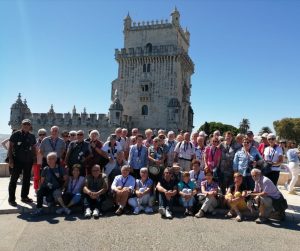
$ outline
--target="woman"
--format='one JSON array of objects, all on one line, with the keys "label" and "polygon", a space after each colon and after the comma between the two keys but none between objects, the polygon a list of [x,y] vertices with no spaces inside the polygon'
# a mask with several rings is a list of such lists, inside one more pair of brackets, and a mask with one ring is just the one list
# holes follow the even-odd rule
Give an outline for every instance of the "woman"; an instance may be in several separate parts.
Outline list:
[{"label": "woman", "polygon": [[205,138],[201,136],[200,135],[197,139],[197,148],[196,146],[195,151],[196,159],[200,161],[200,165],[203,170],[204,170],[205,166],[204,158],[205,152]]},{"label": "woman", "polygon": [[[149,167],[150,177],[156,184],[158,180],[159,180],[162,175],[164,166],[163,167],[164,161],[164,156],[163,149],[159,146],[160,144],[160,139],[157,137],[153,139],[153,145],[148,148],[148,158],[149,162],[148,163]],[[155,174],[152,172],[152,168],[154,168],[156,167],[158,171],[159,169],[159,173]]]},{"label": "woman", "polygon": [[265,176],[269,178],[274,184],[276,187],[279,178],[280,172],[280,167],[283,161],[283,152],[281,147],[276,144],[275,139],[276,141],[276,137],[274,134],[270,133],[267,138],[269,145],[269,146],[265,148],[264,153],[264,157],[265,161],[271,165],[271,172],[268,173],[263,176]]},{"label": "woman", "polygon": [[212,137],[211,140],[211,146],[206,147],[205,152],[204,158],[205,162],[205,169],[209,169],[213,174],[214,178],[218,178],[219,174],[219,169],[221,158],[222,152],[220,148],[218,147],[219,145],[219,141],[218,137]]},{"label": "woman", "polygon": [[[85,179],[83,176],[80,176],[80,170],[81,166],[78,164],[74,164],[72,168],[72,175],[69,179],[67,188],[65,192],[63,193],[62,198],[64,202],[65,207],[69,209],[73,206],[79,203],[80,204],[82,191]],[[64,207],[62,207],[56,210],[56,214],[60,214],[66,211]]]},{"label": "woman", "polygon": [[194,182],[196,187],[195,187],[198,193],[201,193],[201,183],[205,177],[205,175],[203,169],[201,169],[200,165],[200,161],[196,159],[195,158],[192,162],[192,169],[189,173],[191,181]]},{"label": "woman", "polygon": [[202,181],[201,186],[201,193],[199,200],[202,205],[200,209],[196,215],[194,215],[198,218],[204,217],[206,213],[210,213],[215,214],[214,209],[217,207],[218,203],[217,199],[218,189],[218,185],[213,179],[213,174],[211,170],[206,168],[205,172],[205,176],[206,180]]},{"label": "woman", "polygon": [[185,210],[184,215],[187,216],[193,216],[193,213],[192,208],[194,204],[195,200],[194,197],[197,193],[195,182],[191,181],[189,172],[184,172],[182,176],[182,182],[181,180],[178,184],[178,193],[180,196],[180,203],[184,206]]},{"label": "woman", "polygon": [[294,187],[298,179],[298,176],[300,172],[299,161],[299,150],[300,149],[296,148],[296,142],[292,141],[290,145],[290,149],[287,151],[287,155],[289,172],[292,174],[292,178],[289,184],[286,188],[287,188],[289,194],[297,195],[298,194],[294,191]]},{"label": "woman", "polygon": [[153,143],[153,131],[151,129],[147,129],[146,131],[145,129],[145,135],[146,139],[144,140],[143,141],[143,145],[145,145],[148,149]]},{"label": "woman", "polygon": [[84,213],[85,218],[90,218],[92,215],[95,219],[102,215],[102,210],[101,210],[103,199],[104,201],[104,196],[108,189],[107,180],[107,179],[106,175],[101,172],[101,169],[99,165],[94,165],[91,170],[92,174],[86,177],[85,182],[83,189],[84,197],[84,203],[85,215]]},{"label": "woman", "polygon": [[92,155],[93,157],[88,160],[87,167],[87,174],[90,175],[91,173],[91,168],[96,164],[100,165],[100,167],[103,167],[109,162],[107,153],[102,150],[103,144],[99,139],[100,135],[99,131],[95,130],[92,130],[89,134],[90,141],[90,145],[92,150]]},{"label": "woman", "polygon": [[153,201],[152,191],[153,186],[153,182],[149,177],[148,172],[148,168],[144,167],[140,169],[140,179],[136,179],[135,192],[136,197],[131,198],[128,200],[128,204],[134,208],[134,209],[133,213],[137,215],[140,211],[144,210],[146,214],[147,213],[153,213],[152,205]]},{"label": "woman", "polygon": [[254,182],[252,178],[250,173],[253,167],[255,167],[257,161],[262,159],[262,158],[258,151],[254,146],[250,146],[250,142],[245,136],[242,143],[243,147],[238,151],[235,154],[233,162],[233,171],[241,173],[243,177],[243,180],[247,190],[251,190],[251,192],[254,188]]},{"label": "woman", "polygon": [[225,200],[228,205],[230,209],[226,216],[229,217],[233,217],[234,212],[236,214],[236,218],[235,218],[237,222],[241,222],[242,220],[242,216],[241,211],[247,209],[247,205],[245,199],[247,195],[247,192],[246,187],[243,182],[243,178],[242,174],[238,173],[234,173],[234,184],[231,185],[227,190],[227,192],[225,196]]}]

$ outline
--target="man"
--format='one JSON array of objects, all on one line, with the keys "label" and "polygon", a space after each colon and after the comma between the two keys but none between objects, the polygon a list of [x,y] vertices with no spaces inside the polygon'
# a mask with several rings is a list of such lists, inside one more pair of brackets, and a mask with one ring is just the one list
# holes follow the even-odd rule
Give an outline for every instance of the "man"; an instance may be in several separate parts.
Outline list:
[{"label": "man", "polygon": [[173,131],[169,131],[167,135],[167,139],[165,141],[166,150],[167,162],[167,166],[172,166],[174,161],[174,150],[177,143],[177,141],[175,139],[175,133]]},{"label": "man", "polygon": [[261,141],[262,141],[259,145],[258,150],[262,157],[264,158],[264,152],[265,148],[269,146],[268,140],[267,139],[268,133],[263,133],[261,136]]},{"label": "man", "polygon": [[104,195],[107,191],[108,189],[107,178],[105,174],[101,173],[101,169],[99,165],[95,164],[92,168],[91,173],[93,174],[86,177],[85,184],[83,188],[84,198],[85,218],[89,218],[93,215],[94,218],[99,218],[97,217],[102,216],[102,208],[101,210],[103,199],[104,201]]},{"label": "man", "polygon": [[197,132],[193,132],[191,136],[191,142],[195,148],[198,146],[197,139],[199,135],[199,133]]},{"label": "man", "polygon": [[65,186],[68,178],[63,167],[59,166],[57,163],[57,152],[50,152],[47,156],[47,166],[43,170],[41,174],[41,185],[37,193],[37,201],[36,214],[42,214],[43,199],[45,195],[49,202],[54,200],[58,202],[63,207],[66,214],[70,214],[70,210],[64,204],[62,197],[62,190]]},{"label": "man", "polygon": [[120,144],[120,145],[122,149],[122,151],[125,151],[126,144],[126,140],[122,137],[122,128],[117,128],[116,130],[115,128],[116,139]]},{"label": "man", "polygon": [[169,219],[172,219],[172,212],[174,197],[176,196],[177,192],[177,184],[175,180],[171,178],[171,172],[169,168],[165,168],[164,171],[162,179],[157,184],[156,188],[159,193],[159,212],[163,218],[164,217],[165,217]]},{"label": "man", "polygon": [[115,203],[119,206],[115,213],[115,214],[119,216],[124,213],[123,212],[124,208],[126,205],[128,200],[133,193],[135,188],[135,180],[133,176],[129,175],[130,171],[130,166],[126,165],[121,168],[121,175],[116,176],[111,186],[111,189],[115,197]]},{"label": "man", "polygon": [[257,150],[259,146],[259,143],[258,142],[254,140],[254,136],[253,132],[249,130],[248,132],[247,130],[246,136],[250,143],[250,146],[252,146],[256,148]]},{"label": "man", "polygon": [[128,162],[130,166],[133,170],[133,175],[136,179],[140,178],[140,169],[143,167],[147,166],[148,162],[148,152],[147,147],[143,145],[143,136],[140,134],[139,133],[136,137],[136,144],[131,146],[129,154]]},{"label": "man", "polygon": [[238,146],[233,142],[233,136],[232,132],[228,131],[225,134],[225,141],[220,144],[220,148],[222,153],[221,157],[220,170],[220,181],[219,179],[220,184],[219,184],[222,190],[222,193],[225,194],[226,190],[233,182],[233,162],[234,156],[237,150],[238,150]]},{"label": "man", "polygon": [[69,145],[65,161],[69,170],[69,175],[71,175],[71,170],[73,165],[76,164],[80,164],[81,166],[80,175],[82,176],[86,176],[86,164],[88,160],[92,157],[92,152],[90,144],[88,142],[84,141],[84,133],[82,130],[78,130],[80,131],[77,131],[77,140],[71,142]]},{"label": "man", "polygon": [[180,166],[182,171],[190,171],[191,169],[191,162],[195,157],[195,149],[193,145],[190,141],[190,134],[189,132],[185,132],[184,134],[184,138],[183,142],[178,142],[174,150],[175,154],[175,162],[178,158],[178,162]]},{"label": "man", "polygon": [[287,206],[286,200],[284,199],[282,195],[277,188],[270,179],[262,175],[261,170],[255,168],[251,170],[251,175],[255,183],[255,187],[253,193],[250,193],[250,196],[254,198],[255,202],[259,205],[259,218],[257,218],[255,222],[259,224],[264,223],[269,219],[270,215],[274,208],[278,213],[281,220],[285,219],[285,210]]},{"label": "man", "polygon": [[52,126],[50,130],[50,136],[44,138],[40,146],[40,153],[41,153],[43,157],[43,161],[42,166],[43,167],[47,166],[47,155],[51,152],[56,152],[57,154],[57,163],[60,164],[61,157],[62,157],[65,151],[65,143],[63,139],[59,138],[59,127],[57,126]]},{"label": "man", "polygon": [[21,173],[23,172],[23,178],[21,196],[21,201],[25,203],[31,203],[32,199],[28,197],[30,186],[30,181],[32,165],[36,162],[36,147],[35,149],[36,140],[34,135],[30,133],[31,123],[30,119],[24,119],[22,122],[21,130],[14,132],[11,136],[9,140],[9,148],[8,153],[9,161],[9,165],[12,169],[12,172],[9,185],[9,195],[8,202],[11,206],[16,207],[17,205],[15,195],[17,181]]},{"label": "man", "polygon": [[143,143],[148,149],[153,143],[153,131],[151,129],[147,129],[146,131],[145,129],[145,136],[146,138],[143,142]]},{"label": "man", "polygon": [[137,136],[139,133],[139,129],[137,128],[133,128],[131,132],[132,137],[133,136]]}]

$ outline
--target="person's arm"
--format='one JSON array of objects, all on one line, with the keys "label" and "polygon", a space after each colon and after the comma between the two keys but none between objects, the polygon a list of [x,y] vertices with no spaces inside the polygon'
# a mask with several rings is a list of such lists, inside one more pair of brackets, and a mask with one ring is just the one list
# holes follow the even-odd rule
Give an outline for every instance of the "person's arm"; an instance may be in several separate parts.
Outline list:
[{"label": "person's arm", "polygon": [[132,164],[133,150],[133,148],[131,147],[129,152],[128,163],[131,168],[133,167],[131,166]]},{"label": "person's arm", "polygon": [[1,142],[1,146],[2,145],[4,149],[8,150],[10,148],[6,146],[8,145],[7,144],[9,143],[9,138],[6,139]]},{"label": "person's arm", "polygon": [[14,143],[11,141],[9,141],[8,158],[9,156],[9,167],[12,168],[14,167],[13,154]]},{"label": "person's arm", "polygon": [[99,196],[106,193],[108,189],[107,179],[105,177],[104,180],[102,189],[100,189],[100,190],[96,192],[96,196]]},{"label": "person's arm", "polygon": [[176,195],[177,193],[177,186],[174,186],[172,192],[171,190],[170,194],[172,197]]},{"label": "person's arm", "polygon": [[238,152],[236,152],[234,156],[233,163],[233,171],[236,172],[238,171]]},{"label": "person's arm", "polygon": [[162,187],[160,182],[158,182],[156,188],[159,192],[164,193],[168,192],[167,191],[166,189]]}]

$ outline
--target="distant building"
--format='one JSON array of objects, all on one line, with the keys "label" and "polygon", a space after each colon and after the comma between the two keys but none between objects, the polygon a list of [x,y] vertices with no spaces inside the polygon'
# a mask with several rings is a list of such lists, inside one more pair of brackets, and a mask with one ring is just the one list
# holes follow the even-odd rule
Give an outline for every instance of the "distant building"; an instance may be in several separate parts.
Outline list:
[{"label": "distant building", "polygon": [[9,124],[12,129],[19,127],[23,118],[31,118],[34,134],[40,127],[49,130],[52,125],[58,125],[61,130],[75,130],[82,129],[86,131],[93,129],[99,129],[104,138],[118,126],[129,128],[137,127],[142,130],[149,128],[160,128],[177,132],[181,130],[191,131],[193,127],[193,112],[190,101],[191,89],[191,76],[194,71],[194,65],[188,54],[190,39],[190,34],[187,29],[183,30],[180,25],[180,14],[176,8],[171,14],[171,21],[133,22],[128,13],[124,21],[124,48],[115,50],[115,58],[118,63],[118,78],[112,82],[111,98],[112,102],[108,114],[87,114],[85,109],[79,114],[74,106],[72,113],[55,113],[52,104],[48,113],[32,113],[27,105],[26,100],[22,101],[20,93],[16,102],[12,105]]}]

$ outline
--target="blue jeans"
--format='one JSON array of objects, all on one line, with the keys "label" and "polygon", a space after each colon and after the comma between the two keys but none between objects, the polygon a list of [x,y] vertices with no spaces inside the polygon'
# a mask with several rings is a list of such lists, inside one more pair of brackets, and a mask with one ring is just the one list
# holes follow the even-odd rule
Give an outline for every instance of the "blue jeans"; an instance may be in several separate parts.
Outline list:
[{"label": "blue jeans", "polygon": [[171,210],[172,210],[173,206],[173,197],[169,200],[168,201],[164,193],[159,193],[159,207],[168,208]]}]

